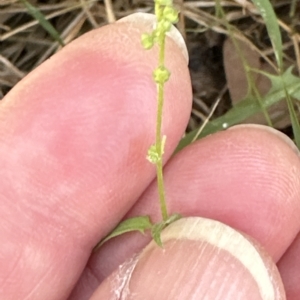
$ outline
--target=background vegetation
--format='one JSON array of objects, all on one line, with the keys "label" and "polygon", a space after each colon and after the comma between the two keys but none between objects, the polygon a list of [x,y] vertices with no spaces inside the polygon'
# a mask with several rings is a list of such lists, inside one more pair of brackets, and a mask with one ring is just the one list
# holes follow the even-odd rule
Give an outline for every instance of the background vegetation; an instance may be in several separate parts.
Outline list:
[{"label": "background vegetation", "polygon": [[[299,114],[300,86],[300,52],[299,48],[300,34],[300,5],[298,0],[234,0],[228,1],[216,0],[188,1],[178,0],[174,3],[181,13],[178,28],[186,39],[190,56],[190,71],[192,79],[194,95],[194,102],[186,137],[182,141],[179,148],[186,145],[195,139],[238,123],[249,122],[269,125],[277,128],[294,138],[298,146],[300,145]],[[29,72],[74,39],[88,31],[105,25],[134,12],[153,12],[153,1],[131,0],[107,0],[103,1],[91,0],[40,1],[36,0],[0,0],[0,99],[21,79]]]}]

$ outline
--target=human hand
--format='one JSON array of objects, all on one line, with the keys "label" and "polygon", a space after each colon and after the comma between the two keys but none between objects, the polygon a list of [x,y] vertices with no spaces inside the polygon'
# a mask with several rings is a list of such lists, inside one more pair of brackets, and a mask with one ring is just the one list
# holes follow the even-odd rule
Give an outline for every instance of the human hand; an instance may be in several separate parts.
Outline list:
[{"label": "human hand", "polygon": [[[134,233],[119,237],[105,244],[100,251],[90,256],[94,245],[109,232],[126,216],[150,214],[154,221],[160,218],[155,183],[155,169],[145,158],[147,150],[154,140],[156,105],[156,88],[150,75],[157,64],[157,48],[147,52],[140,46],[140,35],[149,28],[138,21],[134,23],[118,23],[95,30],[73,42],[26,77],[7,96],[0,106],[0,168],[1,172],[0,213],[1,217],[0,236],[0,299],[88,299],[98,286],[92,299],[124,299],[114,294],[119,291],[124,277],[109,274],[148,243],[150,239]],[[278,264],[289,300],[299,299],[300,291],[299,280],[300,220],[300,168],[299,155],[281,134],[263,127],[242,126],[210,136],[190,146],[171,158],[172,153],[184,131],[191,108],[191,89],[186,61],[177,45],[168,40],[166,64],[173,74],[166,87],[163,133],[167,136],[165,178],[169,212],[179,212],[186,216],[201,216],[218,220],[246,233],[258,241]],[[179,240],[171,245],[166,241],[164,251],[158,248],[145,254],[135,267],[130,283],[131,294],[125,299],[204,299],[205,294],[210,299],[258,299],[252,277],[240,263],[228,258],[226,252],[201,241]],[[234,243],[234,237],[228,235],[228,244]],[[262,253],[263,260],[268,261]]]}]

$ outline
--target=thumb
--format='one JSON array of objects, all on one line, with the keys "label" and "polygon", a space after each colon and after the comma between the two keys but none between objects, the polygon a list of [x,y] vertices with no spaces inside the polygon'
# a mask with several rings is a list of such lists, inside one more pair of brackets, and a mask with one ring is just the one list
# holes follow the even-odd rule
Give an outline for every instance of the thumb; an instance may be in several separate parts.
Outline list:
[{"label": "thumb", "polygon": [[163,249],[159,248],[153,241],[135,258],[120,266],[118,270],[103,282],[90,300],[103,299],[114,299],[117,295],[117,299],[204,299],[222,300],[227,299],[275,300],[286,299],[282,283],[277,269],[270,257],[257,243],[226,225],[213,220],[194,217],[179,220],[171,225],[162,233]]}]

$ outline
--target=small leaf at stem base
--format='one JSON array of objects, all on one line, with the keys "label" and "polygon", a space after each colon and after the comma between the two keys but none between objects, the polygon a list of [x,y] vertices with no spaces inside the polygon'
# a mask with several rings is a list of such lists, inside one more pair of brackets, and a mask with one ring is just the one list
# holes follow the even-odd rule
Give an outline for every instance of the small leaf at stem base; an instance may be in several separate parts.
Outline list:
[{"label": "small leaf at stem base", "polygon": [[97,251],[104,243],[113,238],[117,236],[121,235],[125,233],[134,231],[138,231],[144,234],[146,230],[150,229],[154,226],[153,225],[150,220],[149,216],[138,216],[140,217],[135,217],[128,219],[125,220],[119,223],[115,229],[103,239],[94,247],[93,251]]},{"label": "small leaf at stem base", "polygon": [[176,214],[171,215],[167,220],[154,224],[152,228],[151,233],[153,239],[159,247],[163,248],[163,245],[161,239],[161,234],[162,230],[172,223],[181,218],[183,217],[179,214],[175,213]]}]

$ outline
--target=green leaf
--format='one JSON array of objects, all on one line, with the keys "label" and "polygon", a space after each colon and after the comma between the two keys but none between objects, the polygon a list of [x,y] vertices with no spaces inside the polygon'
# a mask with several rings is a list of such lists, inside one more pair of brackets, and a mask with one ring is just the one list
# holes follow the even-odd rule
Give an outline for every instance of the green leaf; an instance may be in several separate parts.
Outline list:
[{"label": "green leaf", "polygon": [[153,240],[157,243],[158,246],[162,248],[163,246],[161,239],[161,234],[162,230],[172,223],[181,218],[183,217],[179,214],[172,214],[167,220],[154,224],[151,231],[152,236]]},{"label": "green leaf", "polygon": [[[279,76],[268,76],[272,82],[272,87],[271,92],[281,86],[282,91],[284,91],[288,107],[292,125],[294,135],[297,146],[300,147],[300,127],[296,112],[294,108],[292,99],[291,98],[292,94],[288,90],[287,85],[290,85],[291,83],[296,77],[291,74],[291,68],[283,73],[283,48],[281,35],[279,26],[276,15],[272,6],[270,0],[253,0],[253,1],[260,13],[266,25],[267,29],[273,48],[279,69]],[[299,90],[296,95],[298,96],[292,95],[299,100],[298,93],[299,95]]]},{"label": "green leaf", "polygon": [[293,104],[293,102],[290,96],[290,95],[287,94],[287,101],[290,117],[293,130],[294,137],[296,145],[297,145],[298,149],[300,149],[300,127],[299,120],[294,107]]},{"label": "green leaf", "polygon": [[161,222],[153,225],[151,232],[152,237],[154,241],[155,241],[158,246],[162,248],[163,247],[161,239],[161,231],[166,227],[165,222]]},{"label": "green leaf", "polygon": [[134,231],[138,231],[144,234],[146,229],[147,231],[153,227],[153,225],[150,220],[149,216],[137,216],[139,217],[135,217],[128,219],[127,219],[119,223],[117,227],[94,247],[94,251],[98,250],[104,243],[113,238],[117,236],[121,235],[125,233]]},{"label": "green leaf", "polygon": [[[286,86],[286,85],[290,85],[299,83],[300,82],[300,78],[292,74],[293,66],[290,66],[285,72],[280,75],[276,75],[267,73],[262,73],[270,79],[271,83],[272,86],[267,95],[271,94],[280,90],[284,90]],[[299,101],[300,99],[300,90],[293,92],[293,97],[298,99]]]},{"label": "green leaf", "polygon": [[29,2],[25,0],[21,0],[27,9],[28,11],[39,23],[61,46],[64,46],[65,45],[63,41],[60,36],[60,35],[52,25],[39,10],[30,4]]},{"label": "green leaf", "polygon": [[177,213],[173,214],[165,221],[166,226],[167,226],[176,221],[182,218],[182,215],[181,215]]},{"label": "green leaf", "polygon": [[287,88],[287,85],[298,83],[300,80],[300,78],[292,74],[293,66],[292,66],[286,70],[283,74],[279,75],[266,74],[271,81],[272,86],[269,92],[270,93],[275,92],[278,90],[284,90],[285,92],[285,96],[289,111],[292,126],[296,144],[297,144],[298,148],[300,147],[300,127],[298,118],[294,108],[292,99],[290,98],[292,97],[300,101],[300,90],[297,91],[293,93],[290,93]]},{"label": "green leaf", "polygon": [[[232,126],[240,123],[249,117],[261,111],[261,107],[255,99],[251,97],[246,97],[231,109],[227,113],[222,116],[211,121],[206,125],[201,133],[197,139],[203,138],[205,136],[225,129]],[[280,85],[276,85],[277,88],[273,88],[262,100],[262,105],[267,108],[281,100],[286,97],[286,92],[290,95],[300,100],[300,80],[295,77],[291,82],[287,82],[285,87],[286,91]],[[174,153],[176,153],[191,143],[198,131],[197,128],[186,135],[179,143]]]},{"label": "green leaf", "polygon": [[270,0],[253,0],[253,2],[259,11],[266,25],[267,30],[274,50],[275,55],[279,69],[281,72],[283,69],[283,57],[282,59],[283,53],[282,40],[279,26],[276,15],[273,8],[271,3]]}]

